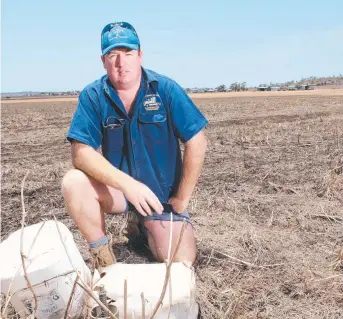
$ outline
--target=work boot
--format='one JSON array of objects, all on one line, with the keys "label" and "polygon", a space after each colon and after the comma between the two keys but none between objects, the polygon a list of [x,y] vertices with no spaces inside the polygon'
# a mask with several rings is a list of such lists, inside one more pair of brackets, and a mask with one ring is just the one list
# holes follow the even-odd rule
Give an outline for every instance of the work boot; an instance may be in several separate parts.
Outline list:
[{"label": "work boot", "polygon": [[101,274],[104,268],[108,266],[116,263],[116,259],[112,249],[112,236],[109,236],[109,243],[95,248],[90,248],[91,253],[94,261],[94,266],[99,272]]},{"label": "work boot", "polygon": [[140,224],[139,218],[135,212],[130,211],[129,210],[127,214],[128,214],[126,222],[123,227],[121,231],[123,235],[127,238],[131,237],[135,237],[139,235],[140,233],[139,223]]}]

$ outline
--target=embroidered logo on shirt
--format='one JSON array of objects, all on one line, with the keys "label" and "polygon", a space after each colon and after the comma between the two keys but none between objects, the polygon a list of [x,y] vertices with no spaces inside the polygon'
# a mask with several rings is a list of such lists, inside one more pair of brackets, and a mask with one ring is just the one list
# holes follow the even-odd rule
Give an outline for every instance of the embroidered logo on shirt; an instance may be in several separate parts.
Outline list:
[{"label": "embroidered logo on shirt", "polygon": [[150,111],[159,110],[161,104],[161,100],[158,94],[150,94],[145,96],[143,103],[145,110]]}]

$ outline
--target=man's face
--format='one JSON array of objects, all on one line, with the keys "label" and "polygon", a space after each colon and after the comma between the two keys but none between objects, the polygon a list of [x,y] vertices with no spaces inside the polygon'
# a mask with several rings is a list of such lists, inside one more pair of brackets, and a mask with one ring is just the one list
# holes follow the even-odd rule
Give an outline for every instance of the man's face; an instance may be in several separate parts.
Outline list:
[{"label": "man's face", "polygon": [[112,83],[116,88],[123,88],[130,87],[131,84],[135,84],[137,80],[140,81],[141,73],[142,51],[138,50],[132,50],[125,48],[116,48],[108,53],[102,57],[103,64]]}]

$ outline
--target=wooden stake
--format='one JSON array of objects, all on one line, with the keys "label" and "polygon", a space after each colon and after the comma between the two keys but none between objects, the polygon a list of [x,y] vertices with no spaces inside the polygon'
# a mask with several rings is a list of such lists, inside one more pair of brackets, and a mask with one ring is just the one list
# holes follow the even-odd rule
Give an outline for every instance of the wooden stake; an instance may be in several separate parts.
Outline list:
[{"label": "wooden stake", "polygon": [[24,187],[25,181],[29,173],[29,171],[27,171],[22,181],[21,188],[21,193],[22,213],[21,233],[20,240],[20,252],[21,258],[24,274],[25,279],[27,282],[29,288],[34,298],[35,303],[33,312],[33,316],[34,318],[34,314],[37,312],[38,304],[38,299],[34,291],[31,283],[28,277],[25,261],[26,258],[23,251],[23,242],[24,228],[26,213],[25,209],[24,196]]}]

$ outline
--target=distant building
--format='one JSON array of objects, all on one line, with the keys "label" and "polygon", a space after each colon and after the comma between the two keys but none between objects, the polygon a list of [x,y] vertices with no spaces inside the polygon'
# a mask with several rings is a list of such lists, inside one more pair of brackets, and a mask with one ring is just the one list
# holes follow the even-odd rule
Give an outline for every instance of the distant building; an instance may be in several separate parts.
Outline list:
[{"label": "distant building", "polygon": [[299,89],[302,90],[313,90],[314,89],[312,85],[306,84],[304,85],[300,85]]},{"label": "distant building", "polygon": [[256,90],[261,91],[280,91],[280,87],[276,86],[269,86],[263,85],[262,87],[262,85],[256,88],[258,89]]},{"label": "distant building", "polygon": [[207,88],[206,87],[205,92],[213,93],[218,91],[217,90],[212,88]]},{"label": "distant building", "polygon": [[261,86],[257,87],[257,90],[260,91],[267,91],[268,90],[268,86],[260,85]]}]

